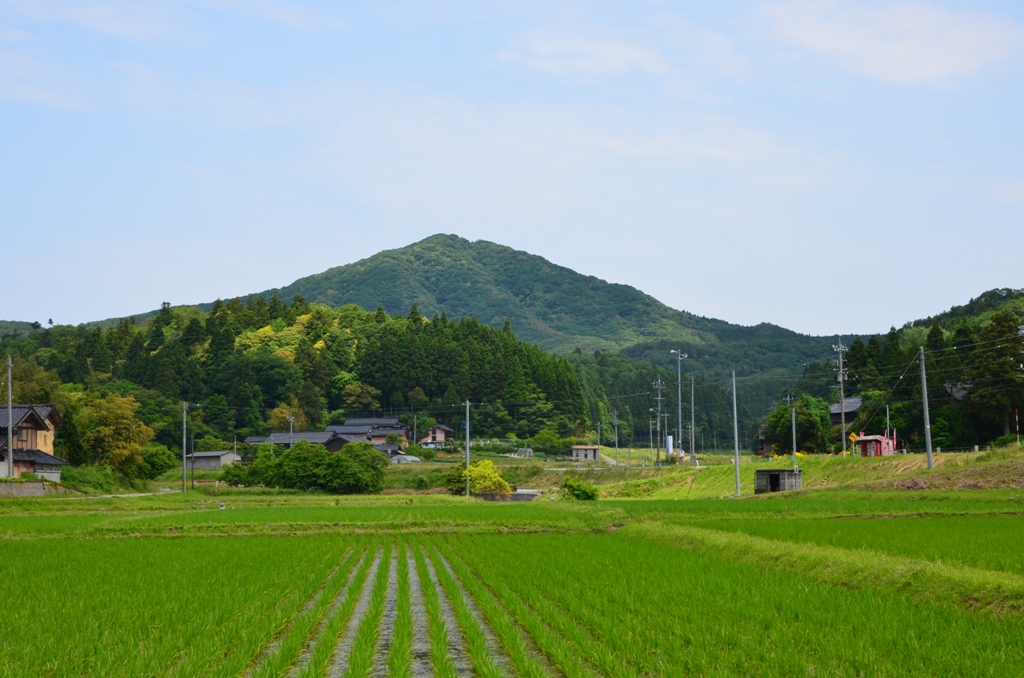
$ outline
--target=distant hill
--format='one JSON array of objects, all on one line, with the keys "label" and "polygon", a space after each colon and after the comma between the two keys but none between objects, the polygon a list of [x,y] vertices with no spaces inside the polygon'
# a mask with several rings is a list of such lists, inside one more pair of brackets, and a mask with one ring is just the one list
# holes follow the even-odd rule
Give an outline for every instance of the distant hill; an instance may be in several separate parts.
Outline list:
[{"label": "distant hill", "polygon": [[300,279],[285,287],[260,293],[267,297],[276,291],[283,300],[297,295],[333,306],[354,304],[371,310],[381,306],[390,314],[407,314],[414,302],[427,317],[443,312],[453,318],[469,316],[498,328],[509,318],[517,335],[552,352],[615,350],[658,363],[671,363],[670,347],[691,353],[692,366],[762,370],[781,367],[794,368],[806,361],[826,358],[833,338],[809,337],[769,324],[746,327],[673,309],[637,289],[580,274],[535,255],[486,241],[470,241],[457,236],[439,234],[403,248],[380,252],[369,258]]}]

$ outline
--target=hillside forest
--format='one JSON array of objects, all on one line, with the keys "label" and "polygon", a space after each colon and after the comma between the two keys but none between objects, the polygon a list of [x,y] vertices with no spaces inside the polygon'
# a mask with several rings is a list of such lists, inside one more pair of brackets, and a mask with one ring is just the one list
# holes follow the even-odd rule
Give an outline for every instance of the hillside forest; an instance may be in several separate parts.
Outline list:
[{"label": "hillside forest", "polygon": [[[308,302],[298,295],[288,304],[274,295],[215,302],[209,310],[163,305],[158,313],[139,323],[129,317],[107,327],[53,326],[3,334],[0,350],[14,354],[14,397],[16,402],[54,402],[59,408],[65,425],[58,431],[57,453],[74,464],[108,464],[127,477],[149,476],[171,466],[181,449],[182,403],[187,402],[190,443],[198,451],[225,449],[236,439],[276,431],[317,430],[350,417],[390,414],[423,431],[435,422],[461,429],[468,398],[472,437],[521,440],[543,452],[557,452],[573,440],[594,441],[600,426],[602,444],[614,446],[617,420],[619,444],[651,444],[657,381],[662,382],[662,428],[687,441],[692,377],[697,450],[732,448],[731,382],[727,375],[682,370],[682,436],[675,431],[679,412],[675,369],[607,350],[553,355],[517,339],[509,322],[499,329],[468,318],[424,317],[414,304],[406,315]],[[916,449],[924,444],[917,345],[926,346],[933,439],[937,446],[951,448],[982,444],[1009,433],[1013,414],[1024,393],[1019,315],[1001,310],[975,318],[937,319],[930,328],[910,327],[852,342],[846,355],[847,396],[860,395],[865,403],[847,430],[879,433],[885,426],[885,405],[902,442]],[[756,450],[758,438],[789,443],[789,414],[780,397],[796,396],[800,448],[816,452],[836,451],[842,437],[828,421],[828,405],[838,398],[835,366],[822,360],[805,366],[802,379],[772,371],[737,375],[741,446]]]}]

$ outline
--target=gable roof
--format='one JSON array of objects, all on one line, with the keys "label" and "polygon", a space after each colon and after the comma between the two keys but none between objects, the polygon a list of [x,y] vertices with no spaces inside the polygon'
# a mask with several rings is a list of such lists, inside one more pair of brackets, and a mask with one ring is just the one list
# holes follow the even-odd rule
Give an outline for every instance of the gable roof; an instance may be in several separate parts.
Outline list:
[{"label": "gable roof", "polygon": [[429,430],[434,429],[440,429],[446,432],[454,432],[454,429],[442,424],[436,424],[427,429]]},{"label": "gable roof", "polygon": [[34,409],[41,419],[51,421],[56,428],[63,425],[62,419],[55,405],[51,404],[30,404],[29,406]]},{"label": "gable roof", "polygon": [[374,427],[381,426],[385,427],[390,426],[400,426],[400,420],[396,417],[391,417],[389,418],[350,418],[345,420],[344,425],[347,426],[369,426]]},{"label": "gable roof", "polygon": [[298,432],[290,433],[286,432],[280,433],[274,433],[267,437],[263,442],[269,442],[273,444],[286,445],[304,440],[316,444],[325,444],[336,438],[337,434],[331,431],[310,431]]},{"label": "gable roof", "polygon": [[371,435],[376,436],[384,435],[385,436],[394,433],[400,435],[404,435],[407,433],[408,429],[402,426],[390,427],[380,426],[382,427],[374,427],[370,432]]},{"label": "gable roof", "polygon": [[[28,420],[32,421],[37,426],[46,430],[47,426],[44,420],[38,413],[33,405],[13,405],[11,409],[11,415],[14,427],[20,426]],[[8,422],[8,408],[5,406],[0,407],[0,429],[6,430],[10,425]]]},{"label": "gable roof", "polygon": [[[843,413],[844,409],[847,414],[853,413],[858,411],[862,404],[862,398],[858,396],[845,398],[841,403],[832,404],[829,409],[831,414],[839,415]],[[844,408],[840,406],[844,404]]]},{"label": "gable roof", "polygon": [[368,424],[362,425],[356,425],[344,424],[342,425],[331,425],[326,428],[326,431],[330,431],[344,435],[360,435],[364,436],[369,433],[373,426]]}]

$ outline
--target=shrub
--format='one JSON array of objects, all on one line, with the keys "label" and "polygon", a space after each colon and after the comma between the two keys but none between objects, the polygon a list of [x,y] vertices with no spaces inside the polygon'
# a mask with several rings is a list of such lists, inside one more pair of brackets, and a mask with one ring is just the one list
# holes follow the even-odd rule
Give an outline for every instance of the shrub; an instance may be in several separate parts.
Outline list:
[{"label": "shrub", "polygon": [[453,465],[452,468],[445,472],[443,479],[444,486],[450,494],[458,496],[465,494],[466,482],[461,465]]},{"label": "shrub", "polygon": [[581,500],[596,500],[598,497],[598,489],[596,485],[575,477],[569,476],[565,477],[561,486],[561,493],[566,499]]},{"label": "shrub", "polygon": [[380,494],[384,489],[384,470],[388,465],[388,460],[369,443],[349,443],[338,452],[327,454],[320,475],[320,486],[332,493],[351,494]]},{"label": "shrub", "polygon": [[499,470],[489,459],[472,463],[463,473],[463,480],[468,478],[471,494],[511,494],[511,489],[507,482],[503,479]]},{"label": "shrub", "polygon": [[141,451],[142,462],[139,466],[139,475],[147,479],[154,479],[169,469],[180,464],[175,454],[165,446],[161,444],[152,442],[146,444]]},{"label": "shrub", "polygon": [[82,491],[92,491],[104,493],[109,493],[113,492],[117,483],[117,475],[112,467],[101,465],[99,466],[80,466],[76,467],[70,466],[64,467],[61,476],[61,484]]}]

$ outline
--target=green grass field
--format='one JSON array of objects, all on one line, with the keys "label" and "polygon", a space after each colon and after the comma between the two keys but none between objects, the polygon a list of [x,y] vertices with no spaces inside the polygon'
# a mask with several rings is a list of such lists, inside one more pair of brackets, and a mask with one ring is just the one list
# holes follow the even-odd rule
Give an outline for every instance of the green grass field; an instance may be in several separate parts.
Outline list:
[{"label": "green grass field", "polygon": [[[585,471],[600,478],[604,499],[594,502],[485,503],[440,494],[351,497],[260,491],[165,493],[134,497],[55,497],[0,500],[0,575],[6,584],[0,617],[0,675],[93,676],[672,676],[745,675],[1016,676],[1024,665],[1024,494],[1018,487],[1017,454],[951,458],[931,473],[914,466],[918,460],[815,459],[804,461],[814,489],[784,495],[726,498],[732,467]],[[980,477],[1002,479],[993,489],[952,489]],[[903,478],[915,478],[940,489],[899,489]],[[565,471],[543,470],[530,478],[564,477]],[[748,488],[754,462],[741,466]],[[655,490],[633,493],[639,484]]]}]

